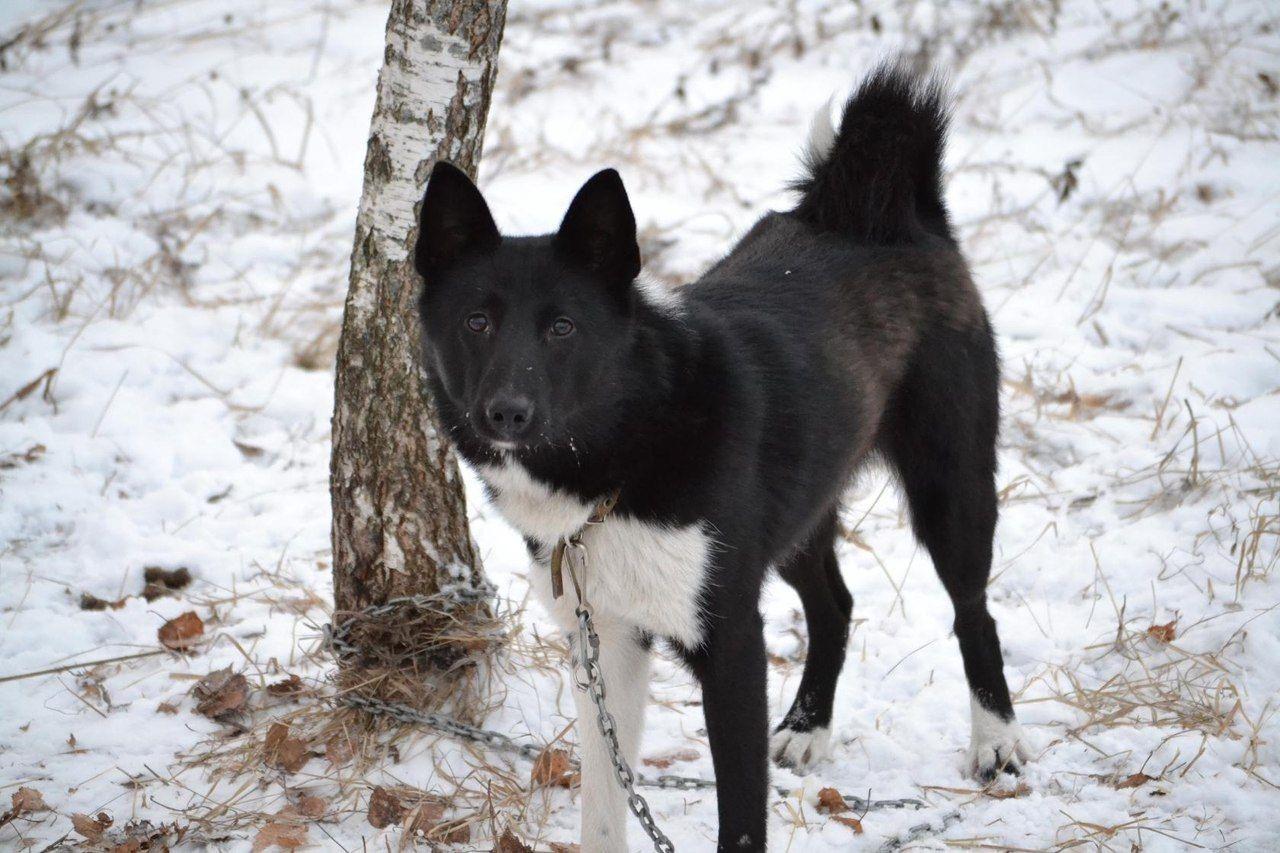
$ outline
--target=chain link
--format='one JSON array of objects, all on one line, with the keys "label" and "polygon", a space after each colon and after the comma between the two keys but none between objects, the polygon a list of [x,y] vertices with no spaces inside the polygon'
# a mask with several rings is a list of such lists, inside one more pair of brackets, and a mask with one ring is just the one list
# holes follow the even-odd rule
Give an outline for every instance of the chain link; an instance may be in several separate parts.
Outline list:
[{"label": "chain link", "polygon": [[392,598],[381,604],[365,607],[338,625],[330,623],[323,626],[323,643],[340,659],[360,655],[361,649],[349,640],[349,636],[358,621],[383,617],[404,609],[447,614],[467,606],[492,599],[496,593],[496,588],[486,582],[482,582],[477,585],[455,585],[433,595],[418,594]]},{"label": "chain link", "polygon": [[[656,853],[674,853],[675,846],[656,824],[646,800],[635,789],[635,776],[622,751],[617,735],[616,722],[607,708],[605,683],[599,665],[600,640],[594,628],[590,612],[581,596],[575,611],[578,624],[578,633],[573,648],[574,665],[586,679],[579,683],[596,707],[598,725],[607,747],[617,780],[627,797],[627,805],[653,844]],[[585,551],[581,556],[585,564]]]},{"label": "chain link", "polygon": [[[599,663],[600,640],[571,561],[570,570],[579,602],[576,608],[577,634],[571,644],[575,683],[586,692],[596,709],[598,727],[604,738],[617,781],[627,797],[627,805],[659,853],[674,853],[675,846],[656,824],[646,800],[636,791],[637,787],[690,791],[716,788],[713,780],[664,774],[652,779],[636,775],[622,753],[615,720],[606,705],[606,687]],[[337,698],[337,704],[406,723],[424,726],[455,738],[536,761],[543,755],[543,749],[531,743],[521,742],[503,733],[474,726],[442,714],[422,711],[407,705],[359,695],[347,695]],[[401,596],[360,610],[358,616],[366,619],[386,616],[405,608],[444,613],[491,598],[496,593],[491,585],[458,586],[434,595]],[[328,624],[323,627],[324,643],[339,659],[359,655],[360,648],[348,640],[355,618],[336,626]],[[874,800],[845,795],[845,803],[854,811],[865,812],[883,809],[924,808],[926,804],[918,799]],[[569,542],[583,570],[586,566],[586,549],[576,535]],[[783,798],[790,796],[788,791],[776,789]],[[570,758],[571,767],[578,768],[580,763]]]}]

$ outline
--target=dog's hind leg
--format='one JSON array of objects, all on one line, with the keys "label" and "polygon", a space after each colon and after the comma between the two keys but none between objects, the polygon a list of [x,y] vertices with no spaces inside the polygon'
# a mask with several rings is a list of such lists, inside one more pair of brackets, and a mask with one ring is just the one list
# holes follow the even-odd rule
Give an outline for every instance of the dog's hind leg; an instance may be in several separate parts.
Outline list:
[{"label": "dog's hind leg", "polygon": [[[574,688],[578,716],[576,727],[581,763],[581,791],[582,799],[581,848],[584,853],[613,853],[626,849],[627,802],[615,776],[614,765],[599,726],[597,709],[585,692]],[[649,685],[650,653],[647,640],[632,626],[613,620],[600,619],[596,625],[600,638],[599,665],[607,690],[608,709],[613,716],[620,746],[628,764],[635,767]]]},{"label": "dog's hind leg", "polygon": [[904,485],[916,536],[929,553],[955,608],[954,626],[971,695],[972,735],[967,771],[985,782],[1003,771],[1016,773],[1029,756],[1016,722],[1005,677],[996,624],[988,612],[986,598],[997,512],[995,443],[998,419],[998,368],[989,329],[984,325],[969,331],[938,327],[927,335],[886,414],[881,433],[881,445]]},{"label": "dog's hind leg", "polygon": [[771,739],[770,752],[775,762],[803,774],[829,754],[832,716],[835,692],[844,661],[853,600],[841,577],[834,546],[838,518],[834,510],[815,530],[805,544],[778,568],[779,574],[800,595],[808,630],[808,649],[802,677],[793,704]]}]

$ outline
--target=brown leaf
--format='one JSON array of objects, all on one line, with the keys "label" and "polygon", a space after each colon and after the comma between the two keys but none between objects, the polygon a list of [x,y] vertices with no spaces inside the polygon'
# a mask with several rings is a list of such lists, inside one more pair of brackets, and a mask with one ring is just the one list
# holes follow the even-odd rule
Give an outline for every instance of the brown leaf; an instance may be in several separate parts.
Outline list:
[{"label": "brown leaf", "polygon": [[1001,800],[1018,798],[1029,794],[1031,790],[1027,783],[1020,782],[1013,789],[1003,788],[989,788],[984,791],[988,797]]},{"label": "brown leaf", "polygon": [[81,595],[79,605],[82,610],[89,611],[103,611],[108,609],[117,610],[125,606],[128,600],[127,597],[112,601],[105,600],[86,592],[82,592]]},{"label": "brown leaf", "polygon": [[307,843],[307,825],[284,821],[272,821],[264,826],[257,834],[253,843],[253,852],[258,853],[274,846],[290,850],[295,849]]},{"label": "brown leaf", "polygon": [[568,788],[576,784],[578,775],[571,764],[566,750],[554,748],[548,748],[541,753],[536,761],[531,774],[531,785],[538,787],[550,787],[555,786]]},{"label": "brown leaf", "polygon": [[149,602],[163,596],[171,595],[184,588],[190,584],[192,577],[190,571],[185,566],[170,570],[155,566],[144,567],[144,587],[142,593],[143,597]]},{"label": "brown leaf", "polygon": [[684,762],[696,760],[700,755],[698,751],[691,749],[684,749],[661,756],[650,757],[642,759],[643,764],[660,769],[666,769],[676,762]]},{"label": "brown leaf", "polygon": [[847,815],[833,815],[832,819],[841,824],[852,829],[857,834],[862,834],[864,830],[862,825],[861,820]]},{"label": "brown leaf", "polygon": [[817,808],[819,812],[835,815],[843,812],[848,811],[848,806],[842,795],[837,789],[828,787],[821,789],[818,793],[818,804]]},{"label": "brown leaf", "polygon": [[204,624],[194,611],[188,611],[162,625],[158,632],[158,638],[163,645],[172,650],[180,650],[188,648],[195,643],[204,631]]},{"label": "brown leaf", "polygon": [[37,461],[43,456],[47,449],[43,444],[36,443],[29,447],[26,451],[9,453],[0,457],[0,470],[16,468],[22,463],[31,463]]},{"label": "brown leaf", "polygon": [[158,704],[157,711],[161,713],[173,715],[179,712],[178,706],[169,702],[163,702]]},{"label": "brown leaf", "polygon": [[0,405],[0,412],[4,411],[8,406],[17,401],[21,401],[31,394],[42,382],[46,382],[46,397],[48,393],[51,380],[58,373],[58,368],[54,367],[46,370],[38,376],[21,387]]},{"label": "brown leaf", "polygon": [[49,808],[44,802],[42,793],[35,789],[27,787],[21,787],[11,795],[12,812],[16,815],[28,812],[44,811]]},{"label": "brown leaf", "polygon": [[445,809],[444,802],[438,799],[424,799],[405,815],[404,822],[406,836],[413,836],[420,832],[427,834],[437,826],[443,817]]},{"label": "brown leaf", "polygon": [[457,823],[455,824],[441,824],[432,831],[429,837],[447,844],[463,844],[470,841],[470,825],[466,823]]},{"label": "brown leaf", "polygon": [[281,768],[289,772],[296,772],[302,768],[310,758],[306,742],[289,736],[289,725],[281,723],[275,723],[270,726],[265,739],[265,755],[267,763]]},{"label": "brown leaf", "polygon": [[1177,619],[1163,625],[1153,625],[1148,628],[1146,632],[1149,637],[1159,642],[1167,644],[1173,641],[1176,636],[1176,631]]},{"label": "brown leaf", "polygon": [[104,831],[112,825],[112,818],[104,812],[100,812],[97,816],[91,817],[85,814],[75,813],[70,816],[76,832],[90,841],[95,842],[101,841]]},{"label": "brown leaf", "polygon": [[290,674],[285,678],[268,685],[267,689],[270,694],[280,696],[293,695],[304,691],[304,685],[300,677],[295,674]]},{"label": "brown leaf", "polygon": [[246,458],[258,458],[264,455],[265,451],[263,448],[251,445],[238,441],[233,441],[234,444]]},{"label": "brown leaf", "polygon": [[243,708],[248,698],[249,686],[244,676],[233,672],[229,666],[223,669],[211,672],[196,684],[193,691],[199,700],[196,709],[198,713],[215,719],[223,715],[238,712]]},{"label": "brown leaf", "polygon": [[348,739],[340,736],[335,736],[326,743],[325,752],[325,757],[333,767],[340,767],[347,763],[353,757],[353,750]]},{"label": "brown leaf", "polygon": [[493,853],[533,853],[532,849],[522,841],[516,837],[510,828],[507,828],[498,840]]},{"label": "brown leaf", "polygon": [[321,818],[326,814],[328,807],[328,801],[321,797],[312,795],[304,795],[298,802],[297,807],[300,814],[308,818],[315,819]]},{"label": "brown leaf", "polygon": [[1136,788],[1150,781],[1152,781],[1157,777],[1151,777],[1143,773],[1139,772],[1120,779],[1115,780],[1113,784],[1116,789],[1127,789]]},{"label": "brown leaf", "polygon": [[551,853],[581,853],[581,849],[579,844],[575,843],[553,842],[549,842],[549,846]]},{"label": "brown leaf", "polygon": [[396,796],[379,786],[375,786],[370,797],[368,812],[369,823],[376,828],[384,828],[389,825],[400,823],[406,812],[406,808]]}]

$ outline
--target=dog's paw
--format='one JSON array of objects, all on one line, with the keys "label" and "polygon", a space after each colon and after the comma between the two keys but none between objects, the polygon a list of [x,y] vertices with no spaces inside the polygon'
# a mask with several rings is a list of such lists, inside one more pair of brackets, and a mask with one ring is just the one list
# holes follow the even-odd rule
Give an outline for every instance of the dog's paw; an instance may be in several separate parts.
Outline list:
[{"label": "dog's paw", "polygon": [[967,757],[966,769],[970,776],[985,784],[993,781],[1001,772],[1019,776],[1023,766],[1032,758],[1016,720],[1004,720],[976,706],[972,738]]},{"label": "dog's paw", "polygon": [[981,783],[987,784],[1003,772],[1017,776],[1032,756],[1023,737],[1023,731],[1014,717],[1007,719],[987,710],[975,695],[969,694],[969,710],[973,724],[973,738],[969,743],[969,755],[965,762],[965,770]]},{"label": "dog's paw", "polygon": [[775,763],[782,767],[786,767],[801,775],[808,773],[811,768],[830,754],[831,731],[829,727],[818,727],[808,731],[799,731],[788,728],[783,728],[774,733],[770,742],[770,753]]}]

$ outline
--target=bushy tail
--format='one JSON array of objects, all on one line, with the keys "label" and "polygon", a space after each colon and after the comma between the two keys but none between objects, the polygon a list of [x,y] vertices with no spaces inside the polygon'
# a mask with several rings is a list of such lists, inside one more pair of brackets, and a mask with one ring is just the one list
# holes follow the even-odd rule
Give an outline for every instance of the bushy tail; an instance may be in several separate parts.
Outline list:
[{"label": "bushy tail", "polygon": [[888,62],[873,71],[846,104],[838,133],[830,127],[829,113],[814,120],[804,161],[805,175],[793,186],[802,196],[793,214],[817,227],[841,233],[865,244],[890,245],[919,242],[924,231],[954,242],[942,194],[941,165],[948,119],[943,87],[936,78],[923,78],[909,71],[899,62]]}]

